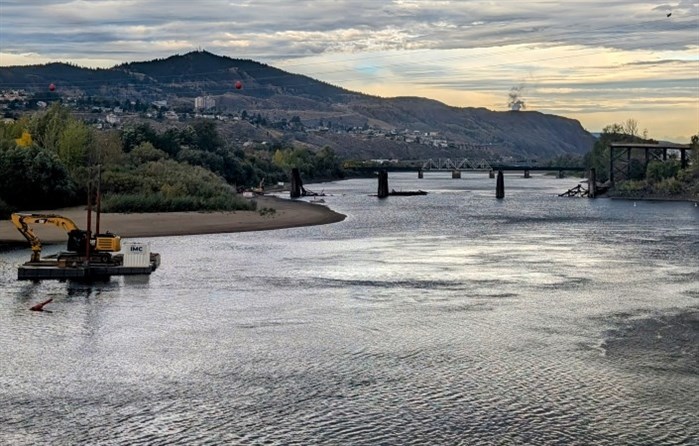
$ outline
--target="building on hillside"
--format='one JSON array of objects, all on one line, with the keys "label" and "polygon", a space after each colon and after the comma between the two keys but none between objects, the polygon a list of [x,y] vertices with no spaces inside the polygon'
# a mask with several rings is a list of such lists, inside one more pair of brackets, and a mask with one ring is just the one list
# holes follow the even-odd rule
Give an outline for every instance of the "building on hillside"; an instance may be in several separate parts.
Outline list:
[{"label": "building on hillside", "polygon": [[210,96],[201,96],[195,98],[195,108],[204,110],[213,108],[217,105],[215,99]]},{"label": "building on hillside", "polygon": [[112,113],[108,113],[110,114],[107,114],[105,119],[107,123],[111,124],[112,125],[118,125],[120,122],[120,118],[116,115]]}]

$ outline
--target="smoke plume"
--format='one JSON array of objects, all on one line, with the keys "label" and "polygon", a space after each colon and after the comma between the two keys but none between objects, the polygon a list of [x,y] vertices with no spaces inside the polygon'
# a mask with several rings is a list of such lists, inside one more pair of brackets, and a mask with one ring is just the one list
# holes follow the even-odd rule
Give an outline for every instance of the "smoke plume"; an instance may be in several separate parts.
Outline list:
[{"label": "smoke plume", "polygon": [[525,86],[524,84],[517,85],[519,86],[512,87],[508,95],[508,106],[511,111],[519,111],[526,108],[526,105],[522,96]]}]

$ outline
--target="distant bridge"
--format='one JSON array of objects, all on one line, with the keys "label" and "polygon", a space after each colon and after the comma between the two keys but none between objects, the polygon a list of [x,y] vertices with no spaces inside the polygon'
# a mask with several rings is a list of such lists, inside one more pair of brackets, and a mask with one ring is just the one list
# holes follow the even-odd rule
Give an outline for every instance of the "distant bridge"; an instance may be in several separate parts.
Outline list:
[{"label": "distant bridge", "polygon": [[473,159],[465,158],[453,160],[449,158],[441,158],[437,159],[430,159],[422,161],[411,161],[410,165],[400,164],[387,164],[368,166],[356,166],[350,167],[347,169],[359,172],[375,172],[381,169],[391,172],[442,171],[458,172],[465,171],[495,171],[499,170],[508,171],[576,171],[583,172],[586,170],[584,166],[542,166],[518,164],[503,164],[490,162],[484,159]]},{"label": "distant bridge", "polygon": [[484,159],[474,160],[466,158],[454,160],[449,158],[443,159],[429,159],[423,162],[421,170],[426,171],[486,171],[497,170],[510,171],[514,170],[521,171],[529,170],[534,171],[585,171],[585,166],[539,166],[516,164],[509,165],[505,164],[492,163]]},{"label": "distant bridge", "polygon": [[434,170],[439,171],[469,170],[482,171],[489,171],[494,169],[486,159],[475,160],[471,160],[467,158],[456,160],[452,160],[449,158],[441,159],[441,158],[436,161],[432,159],[428,159],[422,163],[421,171],[430,171]]}]

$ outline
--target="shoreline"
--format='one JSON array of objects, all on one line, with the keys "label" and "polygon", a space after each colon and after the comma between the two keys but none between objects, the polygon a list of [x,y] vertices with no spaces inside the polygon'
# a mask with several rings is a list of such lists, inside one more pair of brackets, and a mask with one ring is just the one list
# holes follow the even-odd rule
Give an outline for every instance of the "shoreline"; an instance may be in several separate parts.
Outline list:
[{"label": "shoreline", "polygon": [[[325,206],[271,196],[256,196],[257,211],[174,212],[142,213],[101,213],[100,232],[110,231],[124,238],[141,238],[260,231],[329,224],[342,221],[347,217],[332,210]],[[27,241],[9,220],[0,220],[0,249],[28,246]],[[31,228],[45,245],[66,242],[68,237],[65,231],[51,225],[36,225]],[[80,229],[87,227],[87,214],[84,206],[46,211],[27,211],[25,212],[57,214],[72,219]],[[259,213],[266,209],[274,209],[273,212]],[[95,223],[95,214],[92,218],[93,230]]]},{"label": "shoreline", "polygon": [[636,196],[614,195],[605,195],[603,196],[599,196],[596,198],[606,198],[616,200],[648,201],[659,201],[676,202],[699,203],[699,198],[695,198],[690,196],[665,196],[667,197],[659,196]]}]

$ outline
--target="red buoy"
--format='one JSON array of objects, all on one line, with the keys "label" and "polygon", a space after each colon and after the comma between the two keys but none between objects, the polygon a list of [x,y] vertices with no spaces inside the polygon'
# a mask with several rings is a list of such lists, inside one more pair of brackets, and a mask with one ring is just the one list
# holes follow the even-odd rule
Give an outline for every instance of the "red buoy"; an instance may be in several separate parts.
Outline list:
[{"label": "red buoy", "polygon": [[54,91],[56,87],[54,83],[51,83],[49,86],[49,90],[52,91]]},{"label": "red buoy", "polygon": [[235,84],[235,88],[237,89],[241,89],[242,87],[242,82],[240,81],[236,81]]},{"label": "red buoy", "polygon": [[31,311],[43,311],[43,307],[47,304],[51,302],[53,299],[54,298],[49,298],[49,299],[41,303],[35,305],[30,308]]}]

